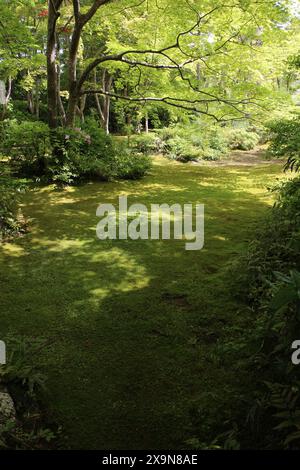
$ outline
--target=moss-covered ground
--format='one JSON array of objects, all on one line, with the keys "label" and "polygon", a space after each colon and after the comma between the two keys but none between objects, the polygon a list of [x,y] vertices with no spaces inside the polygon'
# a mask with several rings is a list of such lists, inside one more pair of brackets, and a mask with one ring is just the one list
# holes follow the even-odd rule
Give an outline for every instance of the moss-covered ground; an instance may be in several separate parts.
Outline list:
[{"label": "moss-covered ground", "polygon": [[[194,432],[194,410],[200,407],[205,411],[198,425],[204,440],[209,432],[211,412],[215,412],[235,397],[247,379],[232,366],[222,364],[222,357],[216,358],[222,342],[252,320],[246,308],[238,304],[228,287],[228,264],[245,249],[254,232],[255,223],[265,216],[273,200],[266,188],[282,177],[281,165],[273,164],[250,167],[205,167],[175,163],[157,157],[151,174],[141,181],[113,182],[96,182],[58,191],[53,186],[41,187],[26,193],[22,200],[22,210],[31,220],[29,234],[2,245],[0,278],[1,338],[9,333],[44,338],[48,344],[35,359],[48,376],[47,400],[52,417],[63,425],[64,432],[68,437],[65,447],[89,449],[179,449]],[[96,209],[99,203],[109,202],[118,206],[118,195],[128,195],[128,203],[140,202],[150,207],[150,203],[205,203],[205,247],[199,251],[185,251],[184,240],[154,241],[113,240],[102,241],[96,238]]]}]

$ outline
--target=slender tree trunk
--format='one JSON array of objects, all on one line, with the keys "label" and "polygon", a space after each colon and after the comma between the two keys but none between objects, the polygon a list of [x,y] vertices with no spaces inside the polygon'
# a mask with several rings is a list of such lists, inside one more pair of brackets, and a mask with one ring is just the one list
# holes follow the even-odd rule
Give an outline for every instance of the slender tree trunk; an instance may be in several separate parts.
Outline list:
[{"label": "slender tree trunk", "polygon": [[61,120],[62,125],[65,126],[66,124],[66,115],[64,107],[60,94],[60,66],[58,65],[57,71],[58,71],[57,75],[58,79],[58,83],[57,92],[58,92],[57,96],[58,104],[58,108]]},{"label": "slender tree trunk", "polygon": [[36,79],[35,94],[35,114],[37,119],[39,119],[40,103],[40,86],[39,88],[40,83],[38,78]]},{"label": "slender tree trunk", "polygon": [[110,97],[107,96],[105,101],[104,118],[104,128],[107,135],[108,135],[110,131],[109,131],[110,113]]},{"label": "slender tree trunk", "polygon": [[6,93],[5,87],[5,83],[4,86],[4,92],[5,98],[4,96],[4,101],[1,114],[1,120],[4,120],[6,115],[8,104],[11,96],[12,88],[12,79],[10,76],[8,79],[8,88]]},{"label": "slender tree trunk", "polygon": [[56,62],[57,56],[56,27],[56,22],[60,15],[57,10],[59,7],[61,2],[53,0],[49,0],[48,5],[48,25],[47,48],[47,84],[48,106],[48,120],[50,128],[55,129],[58,123],[57,120],[58,91],[57,68]]},{"label": "slender tree trunk", "polygon": [[66,123],[68,127],[74,127],[75,123],[75,119],[78,101],[79,96],[77,86],[77,62],[78,50],[82,27],[78,20],[76,18],[75,26],[72,37],[70,47],[69,53],[68,70],[69,92],[68,108],[67,109]]},{"label": "slender tree trunk", "polygon": [[146,111],[145,120],[145,132],[148,133],[149,131],[149,121],[148,114]]},{"label": "slender tree trunk", "polygon": [[34,108],[33,97],[32,90],[31,90],[27,92],[27,102],[28,110],[33,116],[34,112]]},{"label": "slender tree trunk", "polygon": [[[109,133],[110,111],[110,96],[104,94],[103,99],[103,127],[107,135]],[[110,92],[113,80],[112,76],[105,70],[103,72],[102,85],[102,89],[106,92]]]},{"label": "slender tree trunk", "polygon": [[95,94],[95,98],[96,106],[98,113],[101,124],[102,124],[103,121],[104,123],[104,118],[102,110],[100,101],[99,96],[96,92]]},{"label": "slender tree trunk", "polygon": [[[103,95],[100,103],[99,95],[95,92],[95,99],[96,105],[100,120],[101,126],[105,131],[109,135],[110,113],[110,96]],[[112,85],[113,81],[113,77],[104,69],[102,77],[102,89],[106,92],[110,92]],[[97,86],[97,75],[95,69],[94,74],[94,82]]]},{"label": "slender tree trunk", "polygon": [[[104,127],[106,134],[109,134],[110,114],[110,96],[106,96],[108,95],[104,96]],[[110,76],[107,83],[106,84],[106,91],[109,92],[111,88],[112,82],[112,77]]]},{"label": "slender tree trunk", "polygon": [[80,97],[79,101],[79,105],[76,105],[76,111],[77,113],[80,117],[82,123],[86,122],[85,121],[84,112],[86,101],[86,95],[84,95]]},{"label": "slender tree trunk", "polygon": [[[100,121],[100,125],[101,123],[101,126],[104,121],[104,117],[100,101],[98,93],[95,93],[94,97],[95,97],[96,106],[98,113]],[[97,72],[95,68],[94,70],[94,77],[95,89],[97,86]]]},{"label": "slender tree trunk", "polygon": [[[61,69],[60,60],[57,66],[57,98],[58,110],[62,126],[66,126],[66,115],[63,103],[61,97],[60,93],[61,91]],[[60,43],[58,37],[57,40],[57,49],[60,50]]]}]

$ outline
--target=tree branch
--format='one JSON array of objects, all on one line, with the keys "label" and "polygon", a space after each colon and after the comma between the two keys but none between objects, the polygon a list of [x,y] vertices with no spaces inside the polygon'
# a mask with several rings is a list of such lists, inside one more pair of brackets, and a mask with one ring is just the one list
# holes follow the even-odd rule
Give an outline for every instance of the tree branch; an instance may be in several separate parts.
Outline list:
[{"label": "tree branch", "polygon": [[[202,15],[198,15],[197,21],[193,25],[193,26],[177,35],[175,43],[157,50],[153,49],[137,50],[130,50],[108,56],[99,57],[89,64],[83,72],[79,80],[78,85],[78,91],[80,92],[82,86],[87,79],[92,70],[100,64],[106,61],[122,61],[132,65],[142,65],[147,67],[156,68],[164,68],[168,69],[177,68],[178,66],[174,67],[165,65],[164,64],[158,65],[150,64],[146,62],[140,63],[134,62],[130,62],[129,59],[124,59],[124,56],[130,54],[150,54],[163,55],[171,61],[170,57],[165,53],[173,49],[178,49],[182,52],[180,45],[180,41],[181,37],[186,35],[193,31],[197,27],[198,27],[201,21],[207,17],[212,14],[221,7],[217,6],[208,12]],[[188,63],[193,60],[196,60],[196,58],[188,61],[184,64]],[[104,0],[99,0],[105,3],[107,2]]]},{"label": "tree branch", "polygon": [[80,18],[80,0],[73,0],[73,9],[74,13],[75,21],[78,22]]},{"label": "tree branch", "polygon": [[[245,100],[238,101],[234,102],[230,102],[229,100],[219,98],[211,99],[198,99],[190,100],[186,99],[174,98],[169,96],[161,97],[129,97],[124,95],[120,95],[115,93],[107,92],[102,89],[97,90],[85,90],[80,94],[99,94],[109,96],[114,98],[119,99],[125,100],[131,102],[138,102],[142,103],[151,102],[159,102],[164,103],[171,106],[189,111],[198,113],[206,115],[213,118],[218,122],[223,122],[226,120],[218,118],[216,115],[208,112],[208,107],[209,103],[217,102],[221,102],[231,106],[238,112],[243,116],[239,118],[229,118],[232,119],[236,119],[245,118],[247,113],[240,109],[235,106],[238,104],[245,104]],[[194,105],[197,104],[206,105],[206,110],[202,110],[195,106],[187,106],[190,105]]]},{"label": "tree branch", "polygon": [[94,2],[86,14],[82,15],[81,16],[81,23],[83,27],[95,14],[100,7],[114,0],[94,0]]}]

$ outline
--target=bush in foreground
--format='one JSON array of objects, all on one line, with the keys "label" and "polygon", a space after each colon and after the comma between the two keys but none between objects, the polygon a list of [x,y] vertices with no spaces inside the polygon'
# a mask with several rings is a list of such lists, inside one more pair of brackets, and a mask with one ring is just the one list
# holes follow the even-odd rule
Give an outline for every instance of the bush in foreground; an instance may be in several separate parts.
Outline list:
[{"label": "bush in foreground", "polygon": [[[228,337],[218,343],[211,359],[219,365],[231,367],[241,382],[232,401],[232,391],[226,402],[226,394],[218,416],[206,409],[195,412],[197,418],[195,428],[200,430],[198,439],[194,437],[187,442],[194,448],[205,449],[300,449],[300,367],[293,364],[291,358],[293,352],[291,348],[294,341],[299,340],[300,318],[300,178],[296,177],[276,187],[277,201],[257,230],[255,238],[249,246],[245,254],[236,260],[228,269],[228,287],[241,303],[242,324],[228,326]],[[203,438],[202,413],[209,413],[209,428]]]},{"label": "bush in foreground", "polygon": [[231,278],[236,279],[232,287],[235,294],[239,295],[250,308],[252,319],[248,329],[241,333],[240,346],[239,355],[244,358],[242,366],[253,380],[252,386],[242,398],[239,416],[233,412],[232,423],[238,423],[236,435],[243,447],[270,448],[274,449],[291,448],[300,449],[300,369],[293,365],[291,359],[292,351],[291,347],[294,340],[299,339],[300,321],[300,178],[298,177],[281,185],[278,189],[278,199],[267,219],[259,229],[255,240],[250,246],[247,253],[233,270]]}]

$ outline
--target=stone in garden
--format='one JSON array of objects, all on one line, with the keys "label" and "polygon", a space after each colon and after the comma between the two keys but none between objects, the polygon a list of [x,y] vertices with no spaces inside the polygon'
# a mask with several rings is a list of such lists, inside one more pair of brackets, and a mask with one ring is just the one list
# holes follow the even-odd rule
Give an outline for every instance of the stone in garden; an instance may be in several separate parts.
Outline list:
[{"label": "stone in garden", "polygon": [[9,420],[11,420],[15,421],[16,417],[16,415],[14,403],[10,395],[6,392],[0,392],[0,425],[5,423]]}]

